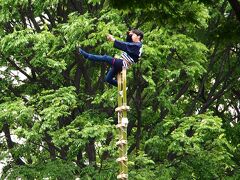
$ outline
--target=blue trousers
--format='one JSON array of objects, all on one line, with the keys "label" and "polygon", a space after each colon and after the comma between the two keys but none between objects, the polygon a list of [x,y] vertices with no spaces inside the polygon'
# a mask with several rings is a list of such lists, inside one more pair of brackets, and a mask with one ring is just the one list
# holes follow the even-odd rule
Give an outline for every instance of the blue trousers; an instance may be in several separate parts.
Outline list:
[{"label": "blue trousers", "polygon": [[105,62],[112,66],[109,70],[105,78],[105,81],[112,85],[117,86],[117,80],[114,79],[114,78],[117,74],[117,73],[122,71],[123,62],[124,61],[120,59],[116,59],[110,56],[106,55],[97,55],[89,54],[88,52],[87,56],[87,60],[88,59],[92,61],[99,62]]}]

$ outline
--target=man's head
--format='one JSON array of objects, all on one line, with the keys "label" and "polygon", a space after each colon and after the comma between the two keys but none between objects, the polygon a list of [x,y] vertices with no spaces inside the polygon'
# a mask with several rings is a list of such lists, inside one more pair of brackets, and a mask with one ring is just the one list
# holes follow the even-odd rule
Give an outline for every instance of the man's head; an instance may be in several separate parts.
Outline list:
[{"label": "man's head", "polygon": [[143,38],[144,35],[143,32],[137,29],[132,29],[132,30],[127,32],[127,37],[126,41],[129,42],[141,42]]}]

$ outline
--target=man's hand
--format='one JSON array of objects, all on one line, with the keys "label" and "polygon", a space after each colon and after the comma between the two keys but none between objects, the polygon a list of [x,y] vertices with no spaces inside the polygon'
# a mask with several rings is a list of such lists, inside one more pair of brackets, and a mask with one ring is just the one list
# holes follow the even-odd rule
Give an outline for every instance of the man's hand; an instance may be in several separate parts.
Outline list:
[{"label": "man's hand", "polygon": [[107,37],[108,41],[110,41],[114,42],[115,40],[114,36],[113,36],[110,34],[108,34]]}]

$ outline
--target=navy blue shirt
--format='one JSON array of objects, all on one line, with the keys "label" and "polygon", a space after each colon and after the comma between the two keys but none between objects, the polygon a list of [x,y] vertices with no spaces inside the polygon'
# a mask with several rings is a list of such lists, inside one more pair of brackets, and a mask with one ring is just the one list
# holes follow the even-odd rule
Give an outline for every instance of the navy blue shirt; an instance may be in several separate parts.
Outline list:
[{"label": "navy blue shirt", "polygon": [[[125,42],[117,40],[115,40],[114,43],[114,47],[127,53],[128,56],[130,56],[129,59],[129,61],[127,57],[127,59],[130,63],[134,63],[138,62],[140,55],[141,57],[142,49],[142,42]],[[124,58],[125,60],[126,58],[126,57]],[[134,61],[134,62],[130,62],[132,61]],[[123,55],[121,56],[123,57]]]}]

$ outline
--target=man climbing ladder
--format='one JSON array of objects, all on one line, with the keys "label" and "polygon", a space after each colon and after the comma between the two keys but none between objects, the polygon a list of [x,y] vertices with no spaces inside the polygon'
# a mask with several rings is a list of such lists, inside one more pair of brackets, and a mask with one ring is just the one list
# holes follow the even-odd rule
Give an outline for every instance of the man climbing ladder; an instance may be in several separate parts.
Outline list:
[{"label": "man climbing ladder", "polygon": [[117,59],[107,55],[94,55],[86,52],[80,48],[79,53],[83,55],[86,59],[93,61],[100,62],[106,62],[110,65],[112,66],[108,72],[106,77],[105,80],[109,83],[115,86],[117,86],[117,82],[114,78],[117,74],[118,73],[122,71],[122,67],[128,68],[133,64],[137,62],[138,62],[140,55],[141,57],[142,50],[142,46],[143,32],[139,30],[135,29],[133,29],[127,33],[127,37],[126,42],[121,41],[117,40],[111,35],[107,35],[107,39],[112,42],[114,42],[114,47],[120,50],[125,51],[121,54],[121,58]]},{"label": "man climbing ladder", "polygon": [[[107,82],[115,86],[118,86],[118,106],[116,110],[118,114],[118,122],[117,127],[119,131],[119,140],[117,144],[119,151],[119,157],[117,160],[120,166],[120,172],[117,177],[118,179],[127,180],[128,178],[128,171],[127,160],[128,162],[127,153],[127,124],[128,126],[127,112],[130,108],[127,106],[126,81],[126,69],[130,67],[134,63],[138,62],[142,52],[142,46],[143,32],[137,29],[133,29],[127,33],[126,42],[116,40],[112,35],[108,35],[107,38],[110,41],[114,42],[114,47],[123,51],[120,59],[116,59],[110,56],[104,55],[103,56],[90,54],[86,52],[80,48],[79,51],[86,59],[93,61],[106,62],[113,67],[109,70],[105,79]],[[117,74],[117,80],[113,79]]]}]

